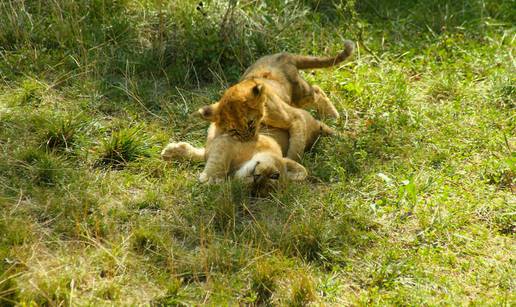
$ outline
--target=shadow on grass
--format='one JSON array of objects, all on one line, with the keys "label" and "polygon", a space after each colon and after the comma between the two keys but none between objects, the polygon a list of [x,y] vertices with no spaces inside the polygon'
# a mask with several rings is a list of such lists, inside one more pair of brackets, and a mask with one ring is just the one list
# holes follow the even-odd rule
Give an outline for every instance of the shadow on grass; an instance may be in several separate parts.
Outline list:
[{"label": "shadow on grass", "polygon": [[362,252],[375,241],[378,235],[377,225],[365,211],[348,203],[343,199],[329,203],[318,193],[314,193],[312,186],[293,184],[280,192],[272,193],[264,198],[249,198],[249,191],[239,182],[231,181],[224,184],[205,187],[202,191],[193,191],[193,205],[185,215],[191,224],[200,225],[207,232],[213,232],[214,236],[223,238],[241,245],[259,249],[263,252],[280,251],[283,255],[300,259],[328,268],[346,264],[346,259],[351,253]]}]

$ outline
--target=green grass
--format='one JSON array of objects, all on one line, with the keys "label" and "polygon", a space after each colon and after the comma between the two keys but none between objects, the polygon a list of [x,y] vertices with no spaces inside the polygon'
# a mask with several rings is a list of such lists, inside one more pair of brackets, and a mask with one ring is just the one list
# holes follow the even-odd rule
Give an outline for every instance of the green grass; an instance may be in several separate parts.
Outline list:
[{"label": "green grass", "polygon": [[[2,1],[0,9],[0,305],[213,305],[244,304],[267,305],[511,305],[515,304],[516,120],[514,0],[438,1],[277,1],[249,2],[193,1],[78,1]],[[299,53],[323,54],[338,52],[343,37],[361,41],[354,59],[341,67],[305,73],[306,78],[326,91],[343,116],[332,124],[343,136],[322,139],[301,161],[311,173],[307,182],[293,184],[264,198],[252,198],[244,185],[234,182],[204,187],[196,179],[203,165],[161,162],[158,154],[170,139],[203,145],[208,125],[188,115],[196,109],[215,100],[258,56],[283,50]]]}]

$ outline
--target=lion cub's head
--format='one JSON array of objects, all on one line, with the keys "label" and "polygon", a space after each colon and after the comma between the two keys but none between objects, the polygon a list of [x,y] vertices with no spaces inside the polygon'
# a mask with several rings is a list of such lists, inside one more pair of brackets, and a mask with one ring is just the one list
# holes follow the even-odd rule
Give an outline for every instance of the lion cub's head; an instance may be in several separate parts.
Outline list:
[{"label": "lion cub's head", "polygon": [[308,174],[305,167],[293,160],[265,152],[256,154],[236,171],[234,177],[241,180],[250,185],[254,193],[261,194],[265,194],[272,190],[276,189],[280,183],[286,183],[288,180],[297,181],[305,180]]},{"label": "lion cub's head", "polygon": [[198,112],[203,118],[214,123],[222,133],[227,133],[240,141],[249,141],[257,136],[261,121],[264,115],[264,108],[265,98],[263,85],[253,80],[244,80],[226,90],[221,99],[217,103],[200,108]]}]

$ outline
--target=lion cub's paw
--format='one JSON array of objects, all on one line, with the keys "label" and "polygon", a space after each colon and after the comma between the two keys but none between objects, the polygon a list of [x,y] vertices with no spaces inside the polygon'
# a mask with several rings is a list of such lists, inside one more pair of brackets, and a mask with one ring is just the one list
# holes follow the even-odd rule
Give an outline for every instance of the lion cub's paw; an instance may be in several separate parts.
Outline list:
[{"label": "lion cub's paw", "polygon": [[198,181],[199,179],[199,182],[203,183],[207,183],[209,180],[209,176],[204,172],[202,172],[199,176]]},{"label": "lion cub's paw", "polygon": [[218,178],[209,176],[207,173],[203,172],[199,175],[198,181],[199,180],[200,183],[213,184],[218,184],[223,182],[225,180],[222,178]]},{"label": "lion cub's paw", "polygon": [[171,143],[169,144],[162,150],[161,155],[162,159],[168,161],[182,159],[187,159],[190,152],[193,146],[185,142],[179,142],[177,143]]}]

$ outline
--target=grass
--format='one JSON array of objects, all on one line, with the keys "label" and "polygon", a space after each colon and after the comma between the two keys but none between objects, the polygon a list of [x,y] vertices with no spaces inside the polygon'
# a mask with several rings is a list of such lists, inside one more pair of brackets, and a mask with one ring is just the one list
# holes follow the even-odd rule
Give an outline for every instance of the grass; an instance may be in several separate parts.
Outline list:
[{"label": "grass", "polygon": [[[60,1],[3,1],[0,5],[0,297],[1,305],[219,305],[238,304],[271,305],[512,305],[515,300],[516,125],[514,63],[515,42],[513,1],[288,1],[240,2],[202,1]],[[237,181],[207,187],[195,180],[203,165],[161,162],[158,154],[170,139],[204,145],[206,124],[188,115],[197,108],[215,100],[258,56],[284,50],[299,53],[325,54],[338,51],[343,37],[360,41],[354,60],[337,68],[305,73],[306,78],[326,91],[343,116],[332,124],[343,136],[322,139],[301,161],[311,173],[308,182],[293,184],[264,198],[255,198]]]}]

